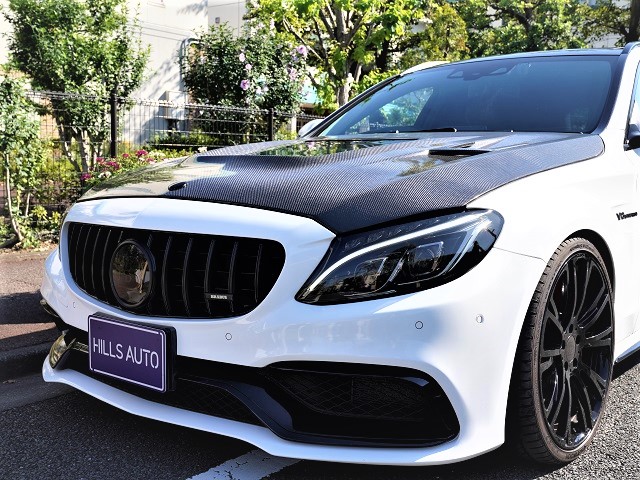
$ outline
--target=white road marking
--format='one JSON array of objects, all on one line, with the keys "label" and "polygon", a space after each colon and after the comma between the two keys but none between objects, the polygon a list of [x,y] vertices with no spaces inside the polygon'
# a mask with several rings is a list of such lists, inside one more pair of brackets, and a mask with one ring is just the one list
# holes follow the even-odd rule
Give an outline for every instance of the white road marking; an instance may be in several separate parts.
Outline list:
[{"label": "white road marking", "polygon": [[234,459],[228,461],[207,471],[192,477],[188,480],[260,480],[287,467],[299,462],[299,460],[279,457],[273,457],[261,450],[256,449]]}]

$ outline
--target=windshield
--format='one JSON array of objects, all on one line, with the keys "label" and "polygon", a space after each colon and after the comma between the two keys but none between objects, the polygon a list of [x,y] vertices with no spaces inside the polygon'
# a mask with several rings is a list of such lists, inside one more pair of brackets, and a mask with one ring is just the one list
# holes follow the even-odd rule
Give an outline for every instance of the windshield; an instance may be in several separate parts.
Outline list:
[{"label": "windshield", "polygon": [[441,66],[405,75],[367,97],[348,110],[321,133],[325,136],[434,131],[500,131],[585,133],[593,131],[599,122],[610,87],[614,65],[618,56],[567,56],[506,58]]}]

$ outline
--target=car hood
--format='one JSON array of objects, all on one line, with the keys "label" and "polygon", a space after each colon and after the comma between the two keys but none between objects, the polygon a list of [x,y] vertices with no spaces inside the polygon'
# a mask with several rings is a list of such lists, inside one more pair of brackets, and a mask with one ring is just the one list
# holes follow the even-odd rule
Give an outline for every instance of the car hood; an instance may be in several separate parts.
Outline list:
[{"label": "car hood", "polygon": [[278,211],[312,218],[336,233],[343,233],[434,211],[461,208],[478,197],[505,184],[533,174],[595,157],[603,152],[603,142],[598,135],[543,133],[464,133],[458,132],[414,135],[362,136],[350,138],[312,138],[228,147],[148,167],[143,170],[116,176],[87,192],[80,201],[116,197],[141,197],[152,196],[242,205]]}]

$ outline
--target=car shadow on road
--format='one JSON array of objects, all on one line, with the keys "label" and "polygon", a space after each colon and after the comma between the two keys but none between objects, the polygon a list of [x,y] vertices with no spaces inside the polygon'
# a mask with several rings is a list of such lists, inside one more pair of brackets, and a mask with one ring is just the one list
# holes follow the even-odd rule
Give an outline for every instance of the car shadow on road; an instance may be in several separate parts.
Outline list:
[{"label": "car shadow on road", "polygon": [[35,290],[34,292],[25,292],[8,294],[0,296],[0,325],[7,324],[20,324],[47,323],[52,322],[52,317],[45,312],[40,304],[41,294]]}]

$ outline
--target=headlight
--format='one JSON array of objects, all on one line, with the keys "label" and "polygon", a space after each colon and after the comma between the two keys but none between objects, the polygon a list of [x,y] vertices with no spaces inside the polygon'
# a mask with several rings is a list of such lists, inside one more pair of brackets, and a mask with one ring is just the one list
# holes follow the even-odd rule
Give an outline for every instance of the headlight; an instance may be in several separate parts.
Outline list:
[{"label": "headlight", "polygon": [[485,210],[473,210],[347,236],[335,239],[322,262],[295,297],[301,302],[321,305],[343,303],[404,294],[427,289],[449,282],[469,271],[483,259],[494,244],[502,228],[503,219],[497,212]]}]

